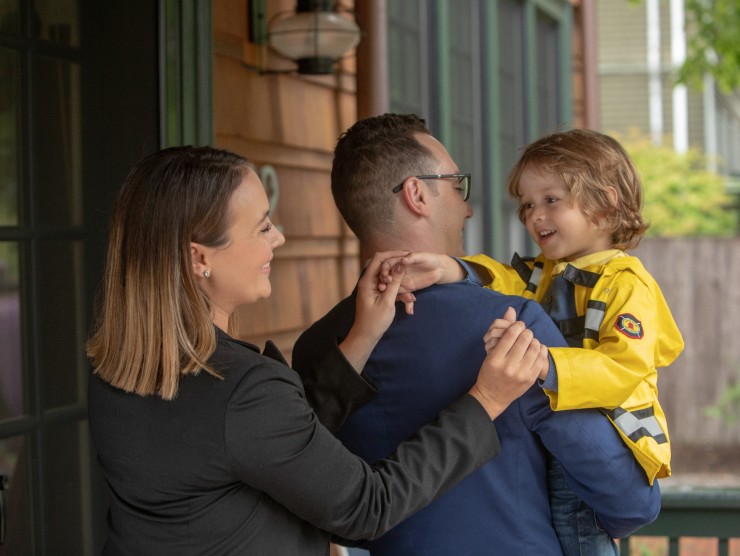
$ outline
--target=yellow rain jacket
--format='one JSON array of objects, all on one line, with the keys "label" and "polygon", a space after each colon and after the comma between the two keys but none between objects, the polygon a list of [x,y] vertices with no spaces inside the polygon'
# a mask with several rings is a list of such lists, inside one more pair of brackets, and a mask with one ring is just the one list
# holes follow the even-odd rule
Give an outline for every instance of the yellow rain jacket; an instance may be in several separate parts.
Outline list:
[{"label": "yellow rain jacket", "polygon": [[502,264],[482,254],[463,259],[483,268],[493,281],[486,286],[502,293],[519,295],[542,302],[554,276],[561,274],[573,284],[574,300],[577,317],[559,325],[570,346],[575,335],[582,337],[582,347],[552,348],[550,353],[556,365],[558,391],[546,390],[553,410],[601,408],[617,429],[646,473],[650,484],[657,478],[670,477],[670,447],[666,419],[658,400],[657,369],[673,362],[683,350],[683,340],[659,287],[638,259],[619,250],[613,249],[586,256],[571,263],[558,263],[541,257],[524,259],[515,255],[512,266]]}]

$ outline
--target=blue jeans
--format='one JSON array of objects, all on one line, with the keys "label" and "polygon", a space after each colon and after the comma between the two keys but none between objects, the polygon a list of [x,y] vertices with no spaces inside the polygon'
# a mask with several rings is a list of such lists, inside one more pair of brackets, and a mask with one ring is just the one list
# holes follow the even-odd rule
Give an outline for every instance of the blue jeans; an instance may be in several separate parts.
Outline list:
[{"label": "blue jeans", "polygon": [[562,467],[558,461],[551,457],[548,463],[548,483],[553,524],[559,541],[563,550],[564,556],[619,556],[619,551],[615,542],[598,524],[594,510],[575,496],[566,481]]}]

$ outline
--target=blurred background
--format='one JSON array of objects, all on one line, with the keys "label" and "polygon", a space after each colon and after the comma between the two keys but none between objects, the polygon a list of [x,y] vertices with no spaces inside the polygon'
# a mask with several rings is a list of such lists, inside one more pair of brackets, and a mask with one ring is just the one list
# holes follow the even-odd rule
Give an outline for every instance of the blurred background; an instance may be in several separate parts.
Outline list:
[{"label": "blurred background", "polygon": [[88,365],[83,351],[104,259],[107,219],[115,194],[130,167],[145,154],[172,144],[212,144],[249,157],[269,192],[274,219],[288,238],[273,262],[273,297],[238,315],[239,335],[259,344],[272,337],[288,356],[297,335],[354,287],[359,268],[357,242],[333,206],[329,185],[332,150],[338,135],[359,118],[390,111],[419,113],[462,168],[473,173],[472,204],[475,214],[466,230],[466,249],[508,261],[514,252],[533,253],[503,184],[523,145],[556,128],[588,127],[612,134],[625,144],[644,179],[649,236],[636,252],[660,283],[684,335],[687,349],[675,364],[661,372],[660,389],[674,444],[674,477],[663,482],[665,488],[704,485],[726,488],[740,485],[740,320],[738,213],[740,209],[740,13],[739,0],[341,0],[0,0],[0,467],[4,541],[0,554],[80,555],[100,552],[107,498],[88,438],[85,400]]}]

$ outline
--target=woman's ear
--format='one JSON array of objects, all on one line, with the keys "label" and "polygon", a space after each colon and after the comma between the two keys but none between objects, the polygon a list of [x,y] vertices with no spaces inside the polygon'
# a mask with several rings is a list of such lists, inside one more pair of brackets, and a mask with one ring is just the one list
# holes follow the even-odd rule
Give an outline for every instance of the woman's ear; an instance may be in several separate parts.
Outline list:
[{"label": "woman's ear", "polygon": [[208,264],[207,250],[206,247],[199,243],[191,242],[190,244],[191,262],[193,271],[196,276],[201,277],[206,275],[206,273],[210,273],[210,268]]}]

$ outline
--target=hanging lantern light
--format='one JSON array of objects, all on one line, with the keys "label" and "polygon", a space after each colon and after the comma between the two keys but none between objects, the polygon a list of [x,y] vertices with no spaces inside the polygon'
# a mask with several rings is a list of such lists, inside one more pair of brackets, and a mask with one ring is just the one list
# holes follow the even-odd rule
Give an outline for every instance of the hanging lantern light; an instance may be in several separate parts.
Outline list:
[{"label": "hanging lantern light", "polygon": [[285,17],[278,16],[269,26],[268,39],[270,47],[279,54],[296,62],[298,66],[298,74],[329,74],[333,72],[334,63],[348,52],[356,47],[361,37],[361,31],[355,22],[340,15],[333,7],[331,0],[298,0],[295,12]]}]

